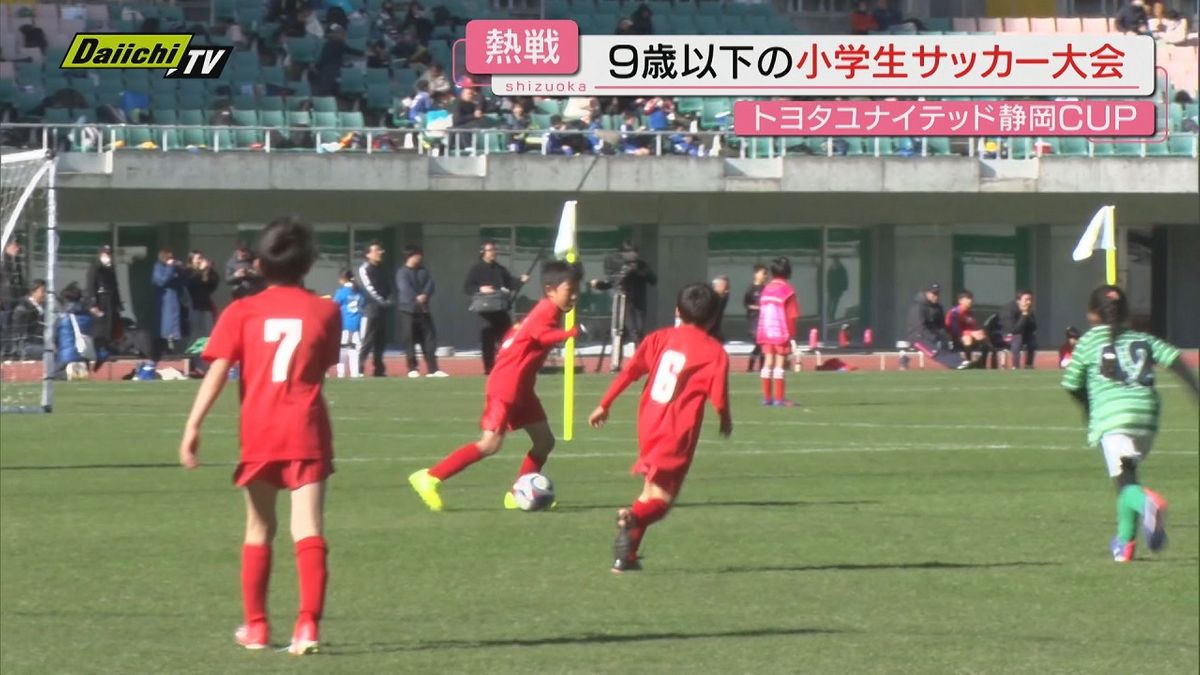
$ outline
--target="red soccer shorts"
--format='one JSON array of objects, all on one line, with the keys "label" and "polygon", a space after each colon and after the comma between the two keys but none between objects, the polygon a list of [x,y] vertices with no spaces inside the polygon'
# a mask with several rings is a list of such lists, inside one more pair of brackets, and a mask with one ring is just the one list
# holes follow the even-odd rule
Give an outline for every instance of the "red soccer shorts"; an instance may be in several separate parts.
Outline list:
[{"label": "red soccer shorts", "polygon": [[522,400],[507,402],[496,398],[488,397],[485,402],[485,406],[480,422],[481,430],[503,433],[518,430],[536,423],[547,421],[547,416],[537,396],[530,396]]},{"label": "red soccer shorts", "polygon": [[789,344],[760,344],[761,350],[764,355],[782,355],[786,356],[791,354],[791,348]]},{"label": "red soccer shorts", "polygon": [[295,490],[305,485],[325,480],[334,472],[333,463],[329,458],[318,460],[289,460],[258,462],[244,462],[239,464],[234,473],[233,482],[239,487],[244,487],[254,481],[265,481],[280,489]]},{"label": "red soccer shorts", "polygon": [[[658,486],[674,497],[678,496],[690,468],[692,453],[678,453],[686,455],[686,460],[681,464],[672,468],[663,468],[656,463],[653,456],[640,459],[633,466],[631,473],[644,475],[646,480]],[[672,465],[679,462],[671,462]]]}]

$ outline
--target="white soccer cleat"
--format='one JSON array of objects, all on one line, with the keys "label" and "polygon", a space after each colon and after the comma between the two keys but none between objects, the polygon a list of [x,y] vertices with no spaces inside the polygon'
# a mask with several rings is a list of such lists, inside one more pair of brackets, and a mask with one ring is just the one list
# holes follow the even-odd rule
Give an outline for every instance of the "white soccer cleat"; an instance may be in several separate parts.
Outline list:
[{"label": "white soccer cleat", "polygon": [[427,374],[426,377],[431,378],[444,378],[449,377],[449,374],[443,371],[439,370],[432,373]]}]

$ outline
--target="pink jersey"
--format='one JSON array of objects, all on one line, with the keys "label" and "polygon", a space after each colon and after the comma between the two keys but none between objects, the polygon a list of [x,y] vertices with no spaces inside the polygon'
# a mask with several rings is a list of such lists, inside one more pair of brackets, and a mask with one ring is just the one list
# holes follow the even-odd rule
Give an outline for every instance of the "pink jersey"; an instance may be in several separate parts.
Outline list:
[{"label": "pink jersey", "polygon": [[795,325],[800,312],[794,289],[783,279],[772,279],[762,290],[759,303],[759,318],[756,339],[759,344],[772,345],[787,345],[795,336]]}]

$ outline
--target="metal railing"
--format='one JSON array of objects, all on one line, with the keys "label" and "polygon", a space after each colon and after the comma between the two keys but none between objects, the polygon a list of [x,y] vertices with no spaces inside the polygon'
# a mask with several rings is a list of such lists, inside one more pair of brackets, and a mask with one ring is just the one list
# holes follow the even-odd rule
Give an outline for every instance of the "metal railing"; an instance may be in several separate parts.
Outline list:
[{"label": "metal railing", "polygon": [[[893,138],[865,137],[795,137],[771,138],[738,136],[729,131],[640,131],[624,133],[613,130],[519,130],[500,128],[454,128],[434,130],[411,128],[376,128],[202,125],[51,123],[4,123],[3,129],[28,129],[33,135],[26,145],[59,151],[101,153],[119,150],[175,152],[204,150],[214,152],[256,152],[305,151],[321,153],[346,152],[369,154],[405,152],[435,156],[486,156],[492,154],[646,154],[654,156],[687,156],[756,159],[786,157],[790,155],[892,157],[958,156],[1021,160],[1046,156],[1049,145],[1042,137],[997,138],[983,137],[952,137],[934,149],[928,137],[914,137],[888,153]],[[1139,146],[1136,153],[1096,153],[1097,144],[1088,139],[1086,156],[1132,157],[1181,156],[1148,152],[1149,145],[1166,141],[1141,142],[1116,140],[1115,144]],[[583,138],[587,152],[552,153],[550,135],[566,138]],[[696,153],[676,151],[674,138],[693,137]],[[1197,157],[1199,141],[1195,133],[1177,132],[1171,135],[1191,137],[1191,157]],[[645,152],[631,153],[625,149],[628,137],[633,137]],[[375,147],[380,138],[388,139],[387,147]],[[96,136],[88,148],[85,135]],[[342,140],[352,135],[356,138],[346,145]],[[509,148],[515,141],[518,150]]]}]

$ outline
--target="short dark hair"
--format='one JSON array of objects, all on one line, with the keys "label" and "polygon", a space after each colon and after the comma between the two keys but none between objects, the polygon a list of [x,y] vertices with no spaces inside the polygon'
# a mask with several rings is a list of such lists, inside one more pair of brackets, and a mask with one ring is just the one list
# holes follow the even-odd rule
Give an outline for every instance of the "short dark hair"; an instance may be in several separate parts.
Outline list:
[{"label": "short dark hair", "polygon": [[83,292],[77,282],[71,282],[59,293],[63,301],[68,302],[78,302],[82,300],[83,296]]},{"label": "short dark hair", "polygon": [[309,226],[292,217],[284,217],[273,220],[260,233],[255,245],[255,253],[261,271],[266,281],[289,285],[298,285],[309,271],[317,256],[313,233]]},{"label": "short dark hair", "polygon": [[40,278],[36,278],[31,281],[29,288],[29,292],[32,292],[40,288],[46,288],[47,284],[45,280]]},{"label": "short dark hair", "polygon": [[961,300],[965,298],[970,299],[974,299],[973,293],[971,291],[964,289],[959,292],[956,297],[957,300]]},{"label": "short dark hair", "polygon": [[346,281],[354,281],[354,275],[353,271],[349,268],[343,268],[339,270],[338,276],[339,280]]},{"label": "short dark hair", "polygon": [[780,256],[771,261],[769,268],[771,276],[775,278],[788,279],[790,278],[792,271],[790,260],[784,256]]},{"label": "short dark hair", "polygon": [[423,251],[421,247],[415,244],[409,244],[404,247],[403,252],[405,260],[415,255],[423,255]]},{"label": "short dark hair", "polygon": [[768,268],[765,264],[758,263],[753,266],[753,272],[758,273],[756,272],[763,271],[768,271]]},{"label": "short dark hair", "polygon": [[541,269],[541,280],[544,288],[556,288],[564,282],[571,281],[578,283],[582,277],[582,271],[578,265],[558,260],[553,260],[545,262]]},{"label": "short dark hair", "polygon": [[363,254],[364,256],[369,252],[372,247],[379,247],[381,250],[386,248],[383,243],[380,239],[371,239],[366,245],[363,250]]},{"label": "short dark hair", "polygon": [[690,283],[682,288],[678,293],[676,305],[681,320],[688,324],[706,328],[715,320],[718,309],[718,300],[715,292],[708,284]]},{"label": "short dark hair", "polygon": [[619,251],[621,252],[627,253],[632,252],[638,252],[638,246],[633,240],[627,239],[621,243]]},{"label": "short dark hair", "polygon": [[1016,297],[1018,299],[1024,296],[1028,295],[1032,297],[1034,293],[1029,289],[1022,289],[1017,292]]}]

